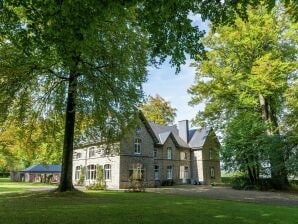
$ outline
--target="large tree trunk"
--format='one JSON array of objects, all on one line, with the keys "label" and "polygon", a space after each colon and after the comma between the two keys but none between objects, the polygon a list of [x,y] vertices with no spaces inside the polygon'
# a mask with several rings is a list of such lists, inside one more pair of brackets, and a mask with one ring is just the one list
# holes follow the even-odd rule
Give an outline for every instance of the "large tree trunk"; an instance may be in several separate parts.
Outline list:
[{"label": "large tree trunk", "polygon": [[70,191],[74,189],[72,182],[72,175],[73,153],[74,130],[75,126],[76,103],[77,83],[77,76],[75,72],[70,72],[68,83],[68,89],[67,102],[66,111],[65,128],[64,135],[63,156],[62,169],[61,173],[60,184],[58,190],[58,191],[62,192],[66,191]]},{"label": "large tree trunk", "polygon": [[[274,188],[279,189],[285,189],[288,187],[289,183],[287,177],[287,171],[285,166],[284,153],[280,147],[281,146],[276,146],[276,148],[275,149],[271,149],[269,157],[271,168],[271,175],[272,181]],[[265,97],[261,94],[259,94],[259,98],[260,104],[262,111],[262,118],[268,125],[267,133],[269,137],[270,136],[279,135],[278,124],[276,116],[273,110],[272,109],[270,99],[269,99]]]}]

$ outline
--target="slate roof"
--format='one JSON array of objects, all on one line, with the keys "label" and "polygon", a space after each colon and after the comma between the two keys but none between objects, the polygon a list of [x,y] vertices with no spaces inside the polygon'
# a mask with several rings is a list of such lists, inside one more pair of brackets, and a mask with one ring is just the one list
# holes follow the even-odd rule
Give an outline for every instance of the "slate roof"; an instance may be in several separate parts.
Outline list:
[{"label": "slate roof", "polygon": [[150,123],[149,124],[154,133],[158,139],[159,140],[159,144],[163,145],[170,135],[172,133],[176,141],[180,147],[189,148],[196,148],[194,149],[200,148],[203,146],[208,135],[211,130],[211,128],[194,129],[190,130],[188,134],[189,136],[188,142],[186,142],[179,136],[179,132],[176,126],[170,126],[160,125],[153,123],[148,122]]},{"label": "slate roof", "polygon": [[21,172],[38,173],[60,173],[61,171],[61,165],[52,165],[36,164],[38,165],[34,165],[27,168],[21,171]]},{"label": "slate roof", "polygon": [[210,128],[203,128],[201,129],[190,130],[189,137],[191,133],[191,135],[190,139],[188,143],[191,148],[195,148],[195,149],[203,147],[204,144],[207,137],[212,129]]}]

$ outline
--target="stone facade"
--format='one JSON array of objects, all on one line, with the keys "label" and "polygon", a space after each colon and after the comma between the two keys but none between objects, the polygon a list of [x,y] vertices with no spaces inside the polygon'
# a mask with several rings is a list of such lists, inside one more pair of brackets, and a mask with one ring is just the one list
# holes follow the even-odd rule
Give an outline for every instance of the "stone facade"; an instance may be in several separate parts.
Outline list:
[{"label": "stone facade", "polygon": [[85,167],[85,178],[82,184],[89,185],[96,182],[96,166],[101,166],[103,169],[103,174],[107,188],[112,189],[120,189],[130,188],[132,183],[132,176],[135,171],[139,172],[142,177],[142,183],[144,187],[155,187],[167,184],[169,180],[175,184],[199,183],[209,184],[215,181],[220,181],[220,165],[218,153],[219,144],[213,131],[210,130],[201,148],[195,148],[188,147],[187,142],[182,146],[181,140],[177,134],[175,127],[171,127],[174,133],[158,134],[154,128],[151,128],[153,124],[149,124],[143,116],[139,126],[124,137],[114,148],[107,153],[104,145],[96,144],[85,145],[79,148],[75,149],[73,163],[73,182],[78,185],[82,174],[81,168]]}]

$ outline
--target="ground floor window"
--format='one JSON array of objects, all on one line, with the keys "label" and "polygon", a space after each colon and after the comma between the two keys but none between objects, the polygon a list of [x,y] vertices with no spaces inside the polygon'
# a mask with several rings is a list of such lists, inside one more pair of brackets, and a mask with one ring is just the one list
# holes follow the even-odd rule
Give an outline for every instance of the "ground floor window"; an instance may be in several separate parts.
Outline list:
[{"label": "ground floor window", "polygon": [[76,166],[75,171],[75,179],[78,180],[80,179],[81,166]]},{"label": "ground floor window", "polygon": [[189,170],[188,166],[180,166],[180,179],[189,179]]},{"label": "ground floor window", "polygon": [[210,167],[210,176],[211,178],[215,178],[215,174],[214,167]]},{"label": "ground floor window", "polygon": [[159,166],[154,166],[154,178],[155,180],[159,180],[160,178]]},{"label": "ground floor window", "polygon": [[167,179],[173,179],[173,170],[172,166],[167,166]]},{"label": "ground floor window", "polygon": [[106,180],[110,180],[111,178],[111,165],[110,164],[106,164],[105,166],[104,164],[104,179]]},{"label": "ground floor window", "polygon": [[189,179],[189,167],[185,166],[184,169],[184,179]]},{"label": "ground floor window", "polygon": [[96,165],[92,164],[87,166],[86,175],[86,180],[95,180],[96,178]]},{"label": "ground floor window", "polygon": [[132,164],[132,165],[129,171],[129,178],[133,180],[143,180],[144,178],[144,168],[142,164],[138,163],[136,164]]}]

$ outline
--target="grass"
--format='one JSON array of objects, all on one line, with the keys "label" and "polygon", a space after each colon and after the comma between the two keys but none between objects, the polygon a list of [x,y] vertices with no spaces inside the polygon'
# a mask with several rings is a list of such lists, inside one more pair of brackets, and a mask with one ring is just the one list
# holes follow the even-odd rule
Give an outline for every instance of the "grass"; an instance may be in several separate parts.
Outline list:
[{"label": "grass", "polygon": [[50,186],[54,186],[52,185],[51,185],[43,183],[34,183],[16,182],[11,182],[9,178],[0,178],[0,196],[1,194],[14,193],[21,193],[34,190],[35,189],[47,188]]},{"label": "grass", "polygon": [[42,193],[32,192],[13,194],[0,194],[0,224],[47,224],[56,223],[67,224],[86,223],[90,224],[95,223],[123,224],[128,223],[156,223],[173,224],[177,223],[224,224],[252,224],[256,223],[277,224],[293,224],[298,223],[298,207],[279,206],[258,204],[216,200],[204,199],[196,197],[192,197],[160,194],[154,193],[134,193],[114,192],[109,191],[105,192]]}]

